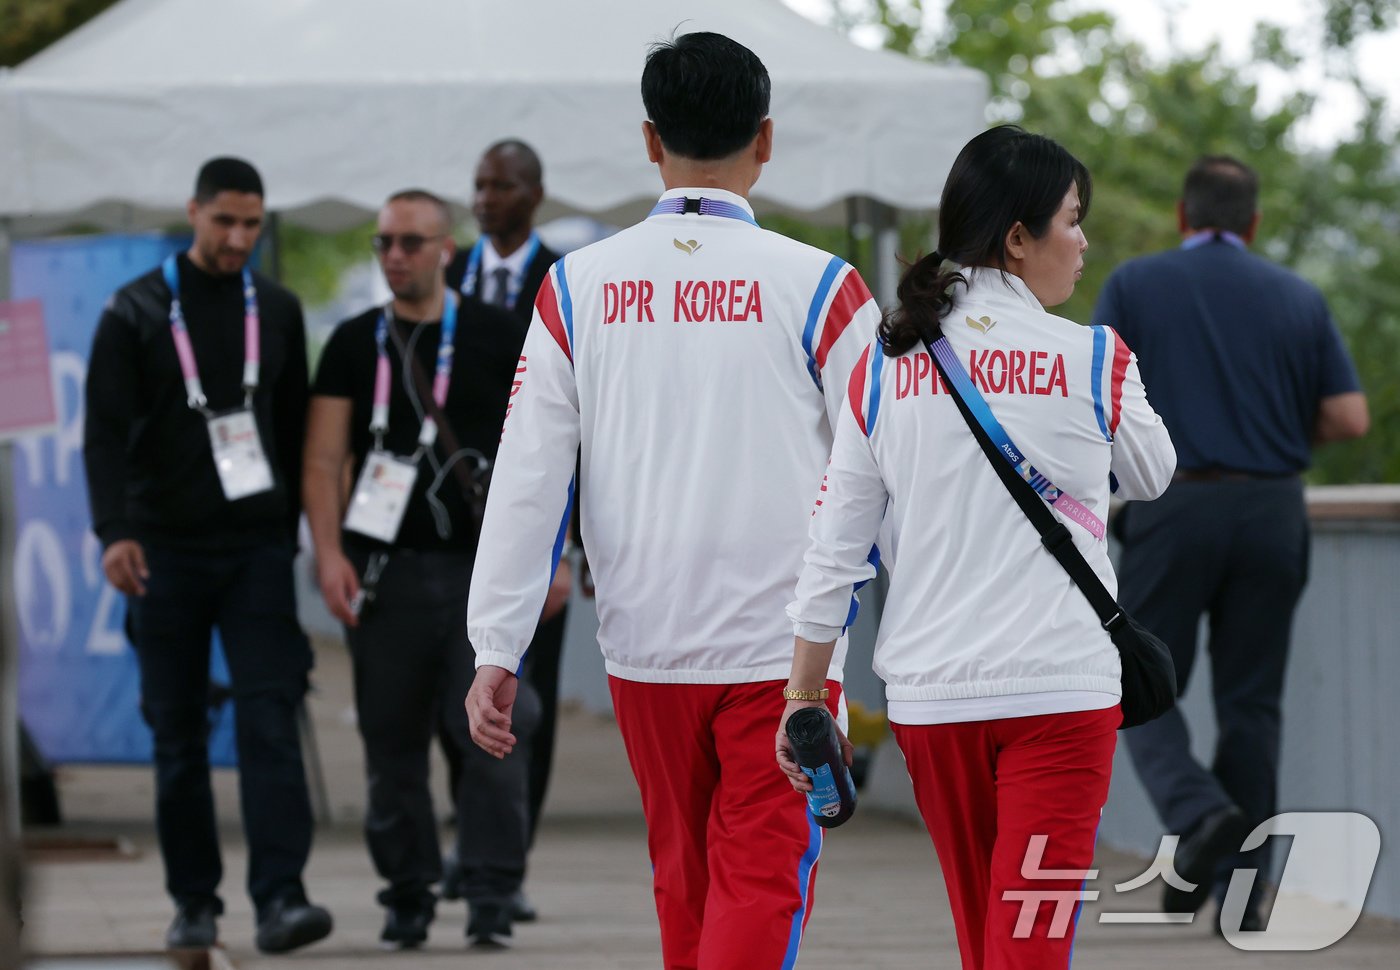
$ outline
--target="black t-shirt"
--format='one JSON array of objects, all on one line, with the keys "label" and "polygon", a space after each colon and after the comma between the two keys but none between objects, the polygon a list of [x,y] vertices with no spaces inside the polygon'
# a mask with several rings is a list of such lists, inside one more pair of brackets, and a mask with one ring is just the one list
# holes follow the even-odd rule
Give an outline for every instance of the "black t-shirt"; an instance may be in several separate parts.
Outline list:
[{"label": "black t-shirt", "polygon": [[[205,418],[189,406],[169,321],[171,294],[159,267],[121,288],[105,307],[94,337],[86,382],[84,457],[94,530],[105,546],[124,538],[197,549],[225,549],[293,538],[300,509],[300,484],[307,395],[307,364],[303,315],[295,295],[254,272],[260,323],[260,378],[253,407],[262,443],[274,475],[273,490],[231,502],[225,499],[214,463]],[[209,408],[216,412],[243,406],[244,304],[241,274],[215,275],[203,272],[182,253],[177,259],[183,313]]]},{"label": "black t-shirt", "polygon": [[[514,314],[463,297],[458,311],[453,371],[443,411],[459,449],[474,449],[494,461],[526,328]],[[378,352],[375,334],[381,311],[377,307],[339,324],[322,353],[312,391],[316,395],[351,399],[350,445],[356,481],[374,441],[369,429]],[[386,347],[391,367],[389,426],[384,442],[385,449],[399,456],[410,456],[416,448],[424,414],[407,391],[413,375],[406,372],[400,348],[412,347],[427,386],[433,382],[442,322],[394,320]],[[474,552],[477,537],[460,477],[450,469],[443,475],[435,494],[447,516],[451,532],[446,536],[440,534],[427,494],[437,472],[427,457],[420,459],[418,476],[395,546],[414,550]],[[439,463],[445,463],[452,453],[446,435],[440,427],[434,451]],[[347,531],[345,541],[372,547],[376,541]]]}]

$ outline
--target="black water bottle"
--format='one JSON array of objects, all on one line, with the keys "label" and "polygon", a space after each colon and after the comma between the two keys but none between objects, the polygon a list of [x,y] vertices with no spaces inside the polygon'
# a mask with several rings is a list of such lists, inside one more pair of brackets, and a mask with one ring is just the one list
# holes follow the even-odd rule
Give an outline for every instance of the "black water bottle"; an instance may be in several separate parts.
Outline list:
[{"label": "black water bottle", "polygon": [[806,793],[809,811],[818,825],[827,828],[839,826],[852,816],[857,805],[855,785],[842,755],[835,722],[825,707],[799,708],[787,719],[786,730],[797,764],[812,781],[814,790]]}]

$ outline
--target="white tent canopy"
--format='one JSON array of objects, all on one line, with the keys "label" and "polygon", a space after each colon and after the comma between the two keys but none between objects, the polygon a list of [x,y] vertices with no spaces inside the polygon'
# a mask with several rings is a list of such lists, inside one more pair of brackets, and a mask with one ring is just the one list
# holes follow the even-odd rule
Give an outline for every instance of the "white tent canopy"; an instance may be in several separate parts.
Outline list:
[{"label": "white tent canopy", "polygon": [[660,182],[642,147],[639,79],[647,45],[677,31],[718,30],[753,48],[772,74],[776,153],[754,193],[760,209],[838,215],[842,199],[863,195],[901,209],[934,209],[951,161],[964,142],[983,127],[986,80],[972,69],[928,65],[885,52],[865,50],[772,0],[617,0],[606,4],[565,0],[246,0],[218,5],[207,0],[125,0],[0,79],[0,214],[23,234],[77,221],[132,229],[179,220],[199,163],[216,154],[236,154],[252,160],[264,174],[270,208],[301,224],[324,228],[348,225],[375,211],[388,193],[412,184],[439,192],[461,207],[469,203],[472,172],[481,150],[500,137],[522,137],[543,157],[552,214],[573,210],[625,222],[660,192]]}]

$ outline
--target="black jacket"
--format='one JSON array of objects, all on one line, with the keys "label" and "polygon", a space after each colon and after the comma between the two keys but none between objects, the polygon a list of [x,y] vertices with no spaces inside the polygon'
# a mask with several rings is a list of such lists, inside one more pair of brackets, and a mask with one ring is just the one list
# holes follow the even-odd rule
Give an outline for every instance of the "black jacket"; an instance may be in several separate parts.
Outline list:
[{"label": "black jacket", "polygon": [[[121,288],[107,303],[94,336],[86,383],[84,457],[94,531],[105,546],[124,538],[197,549],[233,548],[294,537],[300,509],[300,477],[307,402],[307,364],[304,319],[296,296],[267,278],[254,274],[260,318],[261,372],[253,408],[275,482],[273,491],[231,502],[225,498],[214,466],[205,418],[189,407],[169,321],[171,294],[159,267]],[[182,306],[210,410],[223,411],[243,405],[244,305],[240,275],[221,277],[202,272],[182,253],[178,258]]]}]

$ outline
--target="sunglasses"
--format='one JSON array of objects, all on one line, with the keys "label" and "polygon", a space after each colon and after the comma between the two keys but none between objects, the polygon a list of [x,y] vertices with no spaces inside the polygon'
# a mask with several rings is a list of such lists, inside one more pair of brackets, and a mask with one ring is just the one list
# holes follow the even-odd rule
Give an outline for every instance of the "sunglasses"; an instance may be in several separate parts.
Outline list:
[{"label": "sunglasses", "polygon": [[405,255],[412,256],[418,253],[428,241],[437,240],[444,238],[442,234],[429,236],[411,233],[400,234],[396,235],[391,233],[378,233],[371,238],[371,244],[376,253],[383,254],[390,252],[396,243]]}]

